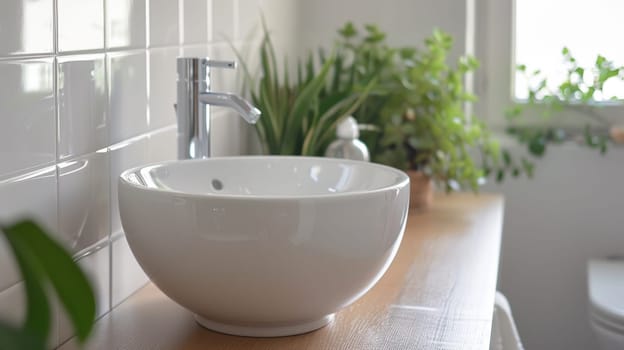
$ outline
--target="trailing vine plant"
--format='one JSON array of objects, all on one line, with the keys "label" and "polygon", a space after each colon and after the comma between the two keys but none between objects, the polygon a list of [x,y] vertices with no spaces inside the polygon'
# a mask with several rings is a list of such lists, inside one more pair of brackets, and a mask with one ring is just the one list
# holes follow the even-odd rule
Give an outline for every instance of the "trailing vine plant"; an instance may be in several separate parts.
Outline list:
[{"label": "trailing vine plant", "polygon": [[[581,144],[605,154],[609,145],[615,141],[621,142],[620,130],[616,128],[597,111],[607,102],[619,104],[624,101],[616,96],[608,96],[604,87],[611,83],[624,81],[624,66],[618,66],[612,61],[601,55],[597,55],[592,66],[581,66],[568,48],[564,47],[561,52],[565,69],[565,79],[559,84],[554,86],[540,69],[531,70],[525,65],[518,65],[517,70],[520,74],[529,84],[527,100],[516,104],[507,110],[507,115],[510,125],[506,130],[520,142],[526,145],[530,154],[539,157],[544,155],[549,144],[560,143],[572,137],[565,128],[549,123],[555,114],[563,114],[567,111],[578,111],[586,119],[584,127],[580,135]],[[542,122],[537,126],[522,126],[523,118],[527,116],[529,110],[539,110],[546,123]]]}]

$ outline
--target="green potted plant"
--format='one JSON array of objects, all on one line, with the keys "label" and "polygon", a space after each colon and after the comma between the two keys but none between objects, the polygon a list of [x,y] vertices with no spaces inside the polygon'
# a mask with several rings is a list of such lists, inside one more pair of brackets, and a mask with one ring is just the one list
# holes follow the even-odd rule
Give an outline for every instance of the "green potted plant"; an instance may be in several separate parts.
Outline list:
[{"label": "green potted plant", "polygon": [[370,81],[373,76],[377,81],[371,93],[353,114],[362,123],[376,125],[376,131],[369,134],[365,139],[370,148],[373,161],[393,166],[407,171],[412,179],[414,206],[426,206],[432,201],[432,181],[448,191],[467,189],[477,192],[481,182],[487,175],[494,174],[498,180],[502,180],[507,172],[518,177],[522,172],[532,175],[533,165],[524,158],[518,165],[507,150],[501,150],[484,122],[465,113],[465,105],[477,99],[464,88],[464,76],[478,68],[478,60],[469,56],[462,57],[452,66],[448,61],[448,54],[452,45],[451,35],[437,30],[426,40],[422,48],[405,47],[393,48],[386,43],[386,35],[374,25],[366,25],[363,32],[358,31],[351,23],[347,23],[339,32],[337,52],[344,57],[344,80],[351,79],[351,72],[356,72],[354,80]]},{"label": "green potted plant", "polygon": [[264,113],[256,130],[266,153],[278,154],[323,155],[325,149],[334,137],[336,124],[344,117],[352,114],[367,131],[362,137],[370,150],[373,161],[393,166],[412,173],[412,189],[423,191],[425,198],[431,198],[431,181],[435,181],[447,191],[470,189],[476,192],[483,178],[492,173],[501,181],[507,171],[517,176],[524,172],[531,174],[533,166],[526,161],[517,166],[508,151],[502,151],[484,123],[464,112],[464,105],[476,98],[464,89],[463,76],[477,68],[478,63],[473,57],[462,57],[453,68],[446,60],[452,44],[451,36],[436,30],[421,49],[410,47],[391,47],[386,42],[386,34],[374,25],[366,25],[362,34],[350,22],[339,30],[339,37],[331,53],[327,55],[322,49],[297,65],[297,77],[291,81],[288,76],[289,67],[285,64],[281,75],[266,26],[260,49],[260,77],[254,77],[247,65],[243,64],[246,77],[246,87],[256,105]]}]

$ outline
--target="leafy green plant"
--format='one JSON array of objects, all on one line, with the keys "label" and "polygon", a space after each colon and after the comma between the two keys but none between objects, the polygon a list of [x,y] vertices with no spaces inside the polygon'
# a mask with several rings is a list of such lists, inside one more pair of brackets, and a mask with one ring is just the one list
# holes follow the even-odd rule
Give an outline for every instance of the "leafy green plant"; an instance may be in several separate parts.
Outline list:
[{"label": "leafy green plant", "polygon": [[315,55],[310,54],[305,61],[298,61],[296,78],[293,83],[288,77],[289,67],[286,61],[280,67],[266,25],[259,50],[260,76],[254,77],[241,54],[236,51],[245,73],[245,85],[255,105],[264,113],[256,127],[266,154],[322,155],[334,136],[336,124],[344,117],[351,114],[370,132],[363,133],[362,138],[368,146],[374,161],[405,169],[421,170],[445,187],[447,191],[469,188],[476,192],[483,177],[493,173],[500,182],[508,172],[517,177],[522,173],[532,175],[533,165],[523,159],[518,164],[508,151],[501,150],[484,123],[464,113],[464,104],[476,99],[466,91],[463,84],[464,75],[475,70],[479,63],[473,57],[462,57],[453,68],[446,60],[453,41],[448,34],[438,31],[425,41],[425,48],[389,46],[386,41],[386,34],[374,25],[365,25],[362,33],[350,22],[339,30],[339,36],[330,56],[320,49]]},{"label": "leafy green plant", "polygon": [[285,155],[310,155],[319,156],[323,154],[327,146],[333,139],[336,125],[342,118],[351,114],[364,100],[372,83],[357,88],[335,84],[337,75],[341,74],[340,61],[334,53],[327,57],[321,50],[317,56],[310,54],[305,61],[298,61],[296,78],[292,82],[288,73],[290,68],[286,59],[282,66],[278,66],[275,50],[265,23],[264,26],[264,35],[259,48],[260,66],[260,75],[257,79],[252,75],[251,70],[240,52],[234,50],[242,64],[245,76],[245,87],[256,107],[263,112],[256,128],[265,153]]},{"label": "leafy green plant", "polygon": [[0,349],[45,349],[51,325],[51,314],[49,298],[50,292],[54,291],[67,313],[76,333],[77,338],[80,342],[84,342],[90,334],[95,317],[95,298],[91,287],[85,275],[72,258],[63,248],[46,234],[43,229],[32,221],[22,221],[10,226],[0,226],[0,230],[4,235],[12,251],[23,278],[25,287],[27,306],[25,321],[21,327],[0,323]]},{"label": "leafy green plant", "polygon": [[[565,69],[565,79],[554,88],[550,83],[543,72],[539,70],[530,70],[524,65],[517,66],[517,70],[530,85],[527,92],[528,96],[527,100],[516,104],[507,111],[507,116],[511,126],[507,128],[508,133],[516,137],[521,143],[526,144],[528,151],[533,155],[539,157],[545,154],[548,144],[561,143],[569,138],[568,132],[563,128],[549,123],[554,115],[573,110],[579,112],[588,120],[581,134],[582,144],[597,150],[602,154],[606,152],[611,139],[605,129],[610,129],[610,123],[595,111],[603,101],[622,101],[614,96],[606,96],[605,85],[614,81],[624,81],[624,67],[617,66],[611,61],[601,55],[597,55],[593,65],[589,67],[581,67],[568,48],[564,47],[562,51],[563,65]],[[538,126],[521,126],[521,122],[525,121],[529,110],[534,111],[540,109],[542,119]],[[591,125],[598,125],[598,129]]]},{"label": "leafy green plant", "polygon": [[343,54],[344,80],[351,82],[376,80],[376,84],[367,98],[353,114],[362,123],[375,125],[377,132],[366,135],[364,139],[370,149],[374,161],[405,169],[422,170],[448,191],[469,188],[476,192],[481,179],[492,173],[502,182],[507,172],[518,177],[522,172],[532,176],[533,166],[524,159],[518,164],[507,150],[501,150],[485,124],[474,116],[466,115],[464,107],[466,103],[474,101],[476,97],[465,90],[463,80],[466,74],[474,71],[478,66],[477,60],[469,56],[462,57],[453,66],[448,63],[448,54],[452,46],[452,37],[438,29],[426,40],[423,48],[407,47],[392,47],[387,44],[385,33],[373,25],[366,25],[362,34],[351,23],[347,23],[339,32],[337,53]]},{"label": "leafy green plant", "polygon": [[387,104],[390,97],[404,87],[399,83],[406,68],[410,63],[414,53],[414,48],[392,48],[386,42],[386,33],[382,32],[376,25],[370,24],[365,25],[361,33],[350,21],[338,30],[339,37],[336,43],[336,63],[334,79],[332,85],[337,86],[344,90],[359,90],[364,86],[372,83],[367,97],[358,107],[354,113],[360,125],[365,126],[364,131],[372,131],[361,135],[373,155],[375,156],[385,121],[382,119],[383,111]]}]

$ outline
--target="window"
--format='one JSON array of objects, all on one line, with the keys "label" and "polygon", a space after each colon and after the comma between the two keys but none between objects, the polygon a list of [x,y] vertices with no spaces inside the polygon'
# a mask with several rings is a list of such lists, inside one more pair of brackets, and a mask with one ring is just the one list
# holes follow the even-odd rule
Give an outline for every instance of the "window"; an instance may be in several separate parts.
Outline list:
[{"label": "window", "polygon": [[[624,65],[624,49],[620,37],[621,15],[624,11],[624,2],[617,0],[518,0],[484,0],[477,3],[477,30],[476,35],[477,55],[482,64],[480,74],[477,78],[476,91],[481,101],[476,111],[494,124],[504,124],[504,111],[514,100],[519,101],[527,97],[527,84],[532,84],[514,70],[517,64],[525,64],[530,70],[539,69],[547,76],[549,83],[556,85],[562,82],[564,72],[562,50],[565,45],[581,66],[593,66],[598,53],[620,65]],[[624,106],[611,104],[596,110],[605,120],[624,122]],[[574,126],[584,124],[586,120],[573,111],[556,120],[557,123]],[[616,96],[624,99],[624,83],[605,84],[605,97]],[[592,79],[589,71],[585,79]]]},{"label": "window", "polygon": [[[624,2],[619,0],[545,0],[521,0],[515,2],[514,20],[515,24],[514,56],[516,64],[525,64],[528,68],[540,69],[554,87],[564,81],[565,70],[562,64],[562,48],[567,47],[578,63],[579,67],[592,67],[599,53],[619,66],[624,65],[624,45],[621,45],[621,31],[616,29],[620,26],[622,13],[624,13]],[[521,73],[517,72],[515,77],[514,96],[518,99],[527,99],[527,81]],[[605,99],[611,96],[624,97],[624,85],[612,82],[605,86]],[[592,79],[591,72],[586,72],[585,79]]]}]

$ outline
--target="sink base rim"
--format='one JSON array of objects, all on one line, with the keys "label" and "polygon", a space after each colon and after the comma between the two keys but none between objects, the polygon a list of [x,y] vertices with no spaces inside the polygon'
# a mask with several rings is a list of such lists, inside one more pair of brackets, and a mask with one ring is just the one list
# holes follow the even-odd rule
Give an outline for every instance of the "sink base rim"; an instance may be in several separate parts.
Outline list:
[{"label": "sink base rim", "polygon": [[281,325],[277,326],[269,325],[245,325],[229,324],[207,319],[199,315],[195,314],[195,319],[198,324],[206,329],[229,335],[252,337],[279,337],[296,335],[311,332],[326,326],[334,320],[336,314],[330,314],[314,320],[305,322]]}]

